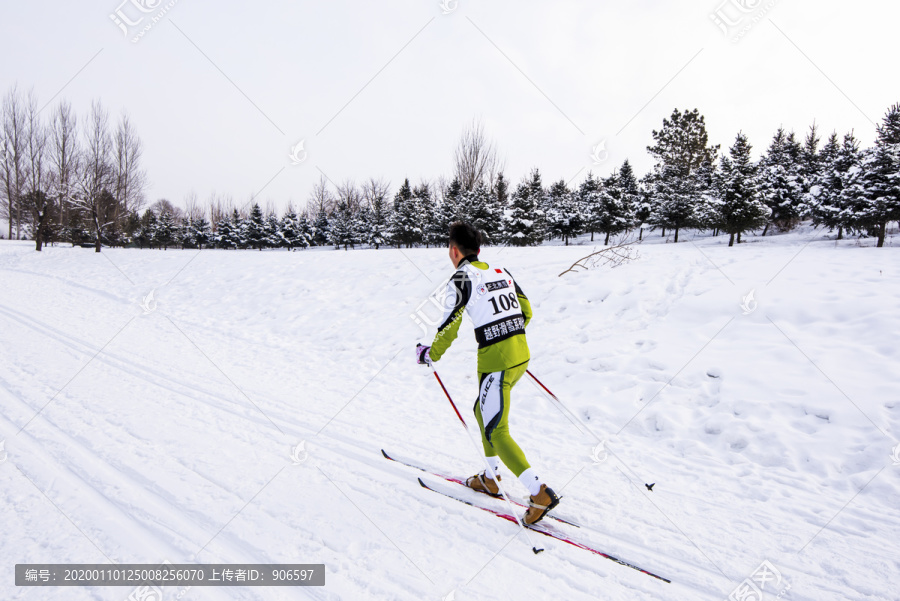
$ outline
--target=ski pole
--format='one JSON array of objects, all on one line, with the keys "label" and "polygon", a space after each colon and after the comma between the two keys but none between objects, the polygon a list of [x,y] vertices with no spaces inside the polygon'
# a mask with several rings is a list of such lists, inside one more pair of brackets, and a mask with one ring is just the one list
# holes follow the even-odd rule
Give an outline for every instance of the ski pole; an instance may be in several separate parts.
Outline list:
[{"label": "ski pole", "polygon": [[562,404],[560,400],[544,385],[538,379],[533,373],[526,369],[526,373],[534,379],[537,384],[541,386],[553,399]]},{"label": "ski pole", "polygon": [[502,496],[506,502],[511,514],[532,547],[532,550],[536,555],[544,550],[536,545],[530,534],[517,514],[498,477],[487,460],[484,456],[481,448],[476,441],[472,433],[459,411],[433,365],[430,365],[433,373],[467,433],[479,456],[481,456],[486,468],[486,472],[490,474],[500,490]]},{"label": "ski pole", "polygon": [[592,435],[595,439],[600,440],[568,407],[533,374],[530,370],[526,369],[526,372],[553,400],[557,402],[566,417],[571,421],[573,416],[576,421],[572,422],[580,432],[583,425],[588,433]]},{"label": "ski pole", "polygon": [[[526,371],[531,378],[551,397],[568,413],[574,416],[574,413],[564,404],[532,373],[526,369]],[[648,490],[652,492],[656,482],[649,484],[645,482],[644,485]],[[595,434],[585,425],[589,433],[594,436],[594,438],[599,440]],[[633,472],[626,464],[626,469]]]}]

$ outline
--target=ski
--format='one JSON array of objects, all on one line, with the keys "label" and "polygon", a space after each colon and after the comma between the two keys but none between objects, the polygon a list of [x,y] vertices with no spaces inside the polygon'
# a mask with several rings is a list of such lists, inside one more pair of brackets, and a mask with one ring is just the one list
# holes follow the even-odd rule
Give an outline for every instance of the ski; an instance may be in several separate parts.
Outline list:
[{"label": "ski", "polygon": [[[476,491],[467,486],[465,481],[453,476],[445,474],[433,469],[419,465],[412,461],[395,455],[390,455],[382,448],[382,455],[387,459],[429,474],[449,482],[463,486],[469,490],[494,498],[502,499],[502,495],[496,495],[481,491]],[[575,527],[580,527],[578,524],[563,518],[549,514],[543,519],[551,519],[557,522],[569,525]],[[523,509],[527,509],[526,505],[517,501],[510,499],[510,502]]]},{"label": "ski", "polygon": [[[531,530],[590,552],[668,583],[672,583],[670,580],[598,550],[584,543],[575,540],[564,533],[546,524],[540,522],[536,524],[524,526]],[[482,510],[513,523],[518,523],[514,516],[464,498],[449,490],[442,490],[440,486],[425,483],[420,477],[419,484],[424,488],[460,502]]]}]

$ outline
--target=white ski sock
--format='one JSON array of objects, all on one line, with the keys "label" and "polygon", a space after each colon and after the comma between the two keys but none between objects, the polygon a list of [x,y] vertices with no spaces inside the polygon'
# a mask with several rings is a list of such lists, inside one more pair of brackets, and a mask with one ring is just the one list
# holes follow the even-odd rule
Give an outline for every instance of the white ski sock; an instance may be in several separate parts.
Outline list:
[{"label": "white ski sock", "polygon": [[[485,457],[488,463],[494,472],[494,474],[499,475],[500,464],[501,462],[499,456],[492,456],[490,457]],[[490,473],[488,473],[487,476],[490,477]]]},{"label": "white ski sock", "polygon": [[541,484],[543,483],[534,470],[529,467],[517,477],[523,485],[527,488],[532,496],[537,495],[540,491]]}]

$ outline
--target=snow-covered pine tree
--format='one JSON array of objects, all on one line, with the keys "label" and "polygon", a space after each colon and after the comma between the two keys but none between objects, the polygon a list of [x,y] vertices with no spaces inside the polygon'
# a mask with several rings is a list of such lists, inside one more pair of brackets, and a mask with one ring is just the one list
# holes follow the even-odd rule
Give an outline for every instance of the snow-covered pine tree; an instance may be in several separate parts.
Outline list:
[{"label": "snow-covered pine tree", "polygon": [[640,192],[637,180],[630,162],[626,159],[623,163],[619,171],[617,183],[622,194],[622,199],[634,218],[636,216],[640,199]]},{"label": "snow-covered pine tree", "polygon": [[182,250],[184,250],[187,246],[194,247],[196,246],[193,238],[193,230],[190,217],[186,215],[181,219],[176,231],[176,241],[181,244]]},{"label": "snow-covered pine tree", "polygon": [[209,221],[202,216],[191,220],[191,237],[194,244],[200,249],[210,244],[212,238],[212,234]]},{"label": "snow-covered pine tree", "polygon": [[504,215],[509,203],[509,185],[503,173],[499,172],[490,193],[490,202],[492,214],[495,216],[495,229],[494,233],[495,243],[502,244],[506,239],[506,234],[504,228]]},{"label": "snow-covered pine tree", "polygon": [[841,147],[837,133],[833,132],[829,137],[819,154],[819,172],[812,181],[808,191],[804,196],[805,212],[811,217],[813,225],[827,227],[829,231],[838,230],[837,240],[843,239],[843,225],[839,217],[843,209],[841,193],[843,187],[842,180],[838,165]]},{"label": "snow-covered pine tree", "polygon": [[854,186],[854,195],[858,198],[854,217],[858,228],[863,229],[877,238],[876,247],[883,247],[888,223],[895,220],[900,220],[900,103],[890,107],[877,130],[875,146],[864,153],[861,176]]},{"label": "snow-covered pine tree", "polygon": [[296,212],[290,203],[281,218],[279,228],[284,245],[289,251],[301,245],[300,240],[299,224]]},{"label": "snow-covered pine tree", "polygon": [[165,250],[167,250],[168,245],[174,243],[177,225],[175,218],[170,211],[164,211],[159,217],[158,223],[156,229],[156,242]]},{"label": "snow-covered pine tree", "polygon": [[535,240],[534,244],[540,244],[544,239],[546,235],[546,227],[545,208],[547,204],[547,192],[542,183],[542,177],[538,168],[534,168],[531,173],[529,185],[529,196],[534,206],[533,221],[534,219],[534,230],[533,237]]},{"label": "snow-covered pine tree", "polygon": [[649,221],[655,226],[663,228],[663,234],[667,228],[675,231],[675,242],[677,242],[680,230],[685,228],[698,226],[697,200],[699,196],[696,183],[692,177],[684,175],[678,165],[663,164],[653,181],[653,187],[652,194],[655,201],[652,207],[652,211]]},{"label": "snow-covered pine tree", "polygon": [[369,244],[370,231],[369,229],[371,221],[371,209],[367,205],[360,202],[356,210],[351,212],[351,228],[353,243],[355,245],[364,245]]},{"label": "snow-covered pine tree", "polygon": [[286,246],[281,228],[281,224],[275,212],[273,211],[267,214],[264,222],[265,242],[266,247],[273,248],[280,248]]},{"label": "snow-covered pine tree", "polygon": [[638,198],[636,202],[635,215],[635,221],[636,225],[639,229],[639,241],[642,241],[643,230],[649,226],[649,220],[652,213],[652,192],[653,172],[644,175],[638,184]]},{"label": "snow-covered pine tree", "polygon": [[[141,219],[141,227],[135,237],[141,249],[145,245],[152,248],[155,243],[155,236],[158,220],[154,211],[147,209],[144,213]],[[75,238],[70,238],[74,244]]]},{"label": "snow-covered pine tree", "polygon": [[582,226],[582,216],[579,209],[577,195],[567,187],[565,180],[560,180],[552,185],[548,192],[548,207],[546,211],[546,219],[549,237],[557,237],[564,240],[564,245],[568,245],[570,239],[578,235]]},{"label": "snow-covered pine tree", "polygon": [[464,218],[460,211],[461,203],[462,188],[458,179],[454,178],[450,183],[436,207],[433,222],[426,227],[428,238],[437,246],[444,246],[448,244],[449,228],[453,222]]},{"label": "snow-covered pine tree", "polygon": [[313,245],[318,246],[323,246],[328,244],[329,218],[324,207],[319,207],[314,223],[312,225],[312,237]]},{"label": "snow-covered pine tree", "polygon": [[267,246],[267,235],[265,221],[262,211],[258,203],[254,203],[245,224],[243,235],[243,242],[242,246],[247,246],[254,249],[261,250]]},{"label": "snow-covered pine tree", "polygon": [[405,245],[408,249],[421,240],[422,233],[418,203],[414,197],[407,177],[396,194],[394,200],[391,227],[392,241],[400,248]]},{"label": "snow-covered pine tree", "polygon": [[681,112],[676,108],[669,119],[664,119],[662,129],[652,133],[655,144],[646,148],[656,160],[652,190],[652,212],[649,220],[652,224],[663,228],[663,235],[667,228],[674,229],[676,244],[681,228],[696,227],[695,203],[707,191],[707,182],[703,181],[701,166],[714,164],[719,149],[719,145],[709,146],[704,117],[696,110]]},{"label": "snow-covered pine tree", "polygon": [[484,182],[479,180],[472,190],[461,193],[460,204],[464,212],[464,218],[476,228],[482,232],[484,245],[498,243],[499,226],[499,215],[494,215],[493,210],[491,196]]},{"label": "snow-covered pine tree", "polygon": [[294,248],[308,248],[313,245],[313,224],[305,211],[298,215],[296,223],[297,223],[297,236],[295,240]]},{"label": "snow-covered pine tree", "polygon": [[510,204],[504,215],[504,230],[506,237],[505,243],[514,246],[531,246],[540,244],[542,237],[536,228],[535,219],[535,202],[533,196],[533,178],[525,178],[516,188],[510,199]]},{"label": "snow-covered pine tree", "polygon": [[428,224],[434,221],[435,217],[436,209],[434,198],[432,192],[431,187],[427,182],[423,181],[413,189],[413,197],[415,204],[415,209],[418,215],[418,227],[419,231],[417,235],[419,243],[425,244],[426,248],[434,243],[428,235],[429,229]]},{"label": "snow-covered pine tree", "polygon": [[721,173],[714,163],[704,161],[698,168],[695,173],[697,185],[694,212],[694,218],[695,226],[702,230],[710,230],[717,236],[722,226],[721,217]]},{"label": "snow-covered pine tree", "polygon": [[814,122],[810,127],[799,154],[799,174],[801,185],[801,198],[799,205],[800,218],[804,219],[812,217],[813,208],[807,205],[811,188],[818,183],[821,171],[821,155],[818,148],[820,140],[817,126]]},{"label": "snow-covered pine tree", "polygon": [[633,217],[630,208],[626,202],[619,184],[619,173],[615,170],[610,176],[602,181],[599,196],[599,217],[595,224],[598,232],[605,234],[604,245],[608,245],[610,237],[625,231],[632,226]]},{"label": "snow-covered pine tree", "polygon": [[352,217],[352,211],[349,203],[342,199],[338,201],[337,205],[329,218],[328,232],[327,236],[329,244],[333,244],[336,250],[343,246],[345,251],[353,244]]},{"label": "snow-covered pine tree", "polygon": [[[365,241],[376,249],[385,244],[389,244],[389,207],[383,193],[378,189],[375,194],[368,198],[369,205],[367,231]],[[386,183],[383,190],[387,191]]]},{"label": "snow-covered pine tree", "polygon": [[721,206],[721,230],[730,235],[729,246],[733,246],[737,234],[739,242],[742,232],[764,227],[771,211],[762,201],[758,191],[757,168],[752,161],[750,155],[751,147],[746,136],[739,131],[728,155],[721,158],[720,180]]},{"label": "snow-covered pine tree", "polygon": [[594,240],[594,236],[598,229],[602,210],[602,206],[600,200],[600,192],[601,182],[594,176],[592,172],[588,172],[586,178],[580,185],[577,194],[578,208],[583,220],[583,231],[590,232],[592,243]]},{"label": "snow-covered pine tree", "polygon": [[771,210],[770,222],[765,225],[762,235],[766,234],[769,228],[773,224],[783,231],[788,231],[796,225],[800,218],[804,191],[802,178],[800,174],[800,159],[801,148],[793,132],[786,134],[783,128],[779,127],[759,165],[758,176],[760,180],[760,189],[764,202]]}]

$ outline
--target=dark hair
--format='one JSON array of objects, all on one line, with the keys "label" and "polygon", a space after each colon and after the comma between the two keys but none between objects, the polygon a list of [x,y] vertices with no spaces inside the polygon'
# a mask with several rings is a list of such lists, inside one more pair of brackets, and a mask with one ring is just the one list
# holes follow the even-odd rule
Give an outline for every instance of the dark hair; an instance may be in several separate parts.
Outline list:
[{"label": "dark hair", "polygon": [[480,231],[467,222],[461,221],[456,221],[450,225],[449,236],[449,243],[458,247],[461,252],[466,256],[479,253],[483,237]]}]

